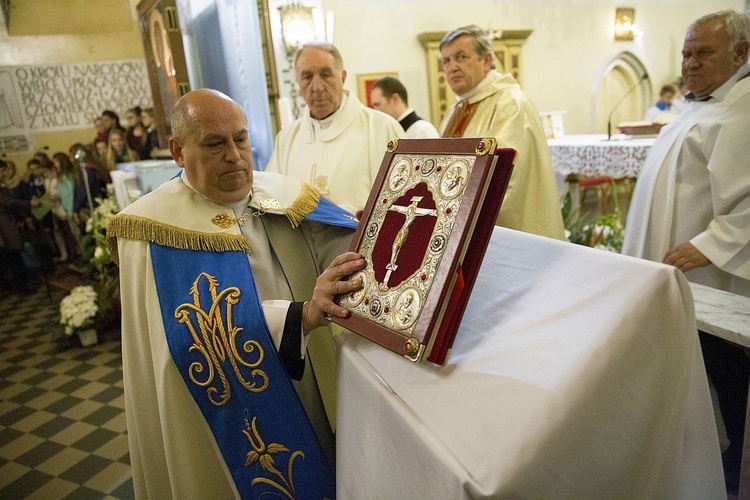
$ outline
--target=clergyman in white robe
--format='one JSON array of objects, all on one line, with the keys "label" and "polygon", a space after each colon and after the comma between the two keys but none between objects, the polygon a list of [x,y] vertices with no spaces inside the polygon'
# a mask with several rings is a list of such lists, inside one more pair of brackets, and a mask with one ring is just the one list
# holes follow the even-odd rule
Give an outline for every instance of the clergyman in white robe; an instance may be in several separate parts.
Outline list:
[{"label": "clergyman in white robe", "polygon": [[750,77],[750,66],[746,64],[704,101],[690,103],[673,122],[662,129],[639,176],[629,212],[623,249],[624,254],[661,262],[668,250],[688,241],[711,261],[710,265],[685,272],[687,280],[750,297],[750,162]]}]

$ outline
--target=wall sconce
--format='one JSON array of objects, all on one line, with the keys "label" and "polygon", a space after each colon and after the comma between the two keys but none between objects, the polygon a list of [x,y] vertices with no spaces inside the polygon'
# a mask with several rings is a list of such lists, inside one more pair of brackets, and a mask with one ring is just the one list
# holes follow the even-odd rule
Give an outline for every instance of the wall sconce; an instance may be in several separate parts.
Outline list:
[{"label": "wall sconce", "polygon": [[615,33],[615,40],[620,41],[627,41],[634,40],[637,29],[634,23],[635,13],[635,8],[616,8]]},{"label": "wall sconce", "polygon": [[313,17],[313,9],[310,7],[306,7],[294,2],[286,6],[279,7],[281,24],[282,37],[285,47],[288,56],[293,56],[298,48],[306,43],[313,41],[317,38]]},{"label": "wall sconce", "polygon": [[286,55],[287,67],[284,71],[286,77],[284,81],[289,87],[292,106],[291,112],[294,119],[298,119],[301,111],[299,99],[300,95],[297,85],[293,63],[293,58],[298,48],[307,43],[314,41],[317,37],[313,15],[313,8],[304,6],[294,1],[292,3],[279,7],[282,38]]}]

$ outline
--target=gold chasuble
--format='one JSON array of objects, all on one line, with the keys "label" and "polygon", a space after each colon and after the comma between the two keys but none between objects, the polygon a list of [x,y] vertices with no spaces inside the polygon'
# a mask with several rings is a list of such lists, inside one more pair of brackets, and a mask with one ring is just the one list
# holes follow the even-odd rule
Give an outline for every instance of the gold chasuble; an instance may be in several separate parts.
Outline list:
[{"label": "gold chasuble", "polygon": [[478,86],[468,93],[447,113],[441,128],[441,137],[492,137],[496,139],[498,147],[516,149],[517,155],[510,181],[496,224],[505,227],[565,241],[563,224],[556,183],[547,141],[538,112],[512,75],[491,70]]}]

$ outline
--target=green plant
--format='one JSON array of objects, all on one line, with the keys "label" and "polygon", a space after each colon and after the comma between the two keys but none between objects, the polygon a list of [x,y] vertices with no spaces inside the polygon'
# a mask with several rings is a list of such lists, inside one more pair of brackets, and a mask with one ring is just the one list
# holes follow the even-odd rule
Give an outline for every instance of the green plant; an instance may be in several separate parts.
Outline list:
[{"label": "green plant", "polygon": [[572,243],[618,253],[621,253],[624,237],[624,228],[615,184],[612,180],[612,198],[615,212],[601,215],[594,211],[584,212],[580,209],[573,209],[572,196],[569,187],[561,198],[561,208],[567,239]]}]

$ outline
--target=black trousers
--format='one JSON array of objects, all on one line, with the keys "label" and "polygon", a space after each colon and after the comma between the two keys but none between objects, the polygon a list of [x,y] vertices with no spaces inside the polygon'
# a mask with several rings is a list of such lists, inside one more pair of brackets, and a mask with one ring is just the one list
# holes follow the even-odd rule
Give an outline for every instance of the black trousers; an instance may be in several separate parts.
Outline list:
[{"label": "black trousers", "polygon": [[740,472],[743,447],[748,390],[748,383],[750,379],[750,361],[743,348],[727,342],[719,338],[704,332],[699,332],[699,336],[705,365],[708,377],[712,381],[717,393],[720,407],[730,442],[729,448],[722,455],[726,481],[729,488],[734,489],[739,486]]}]

